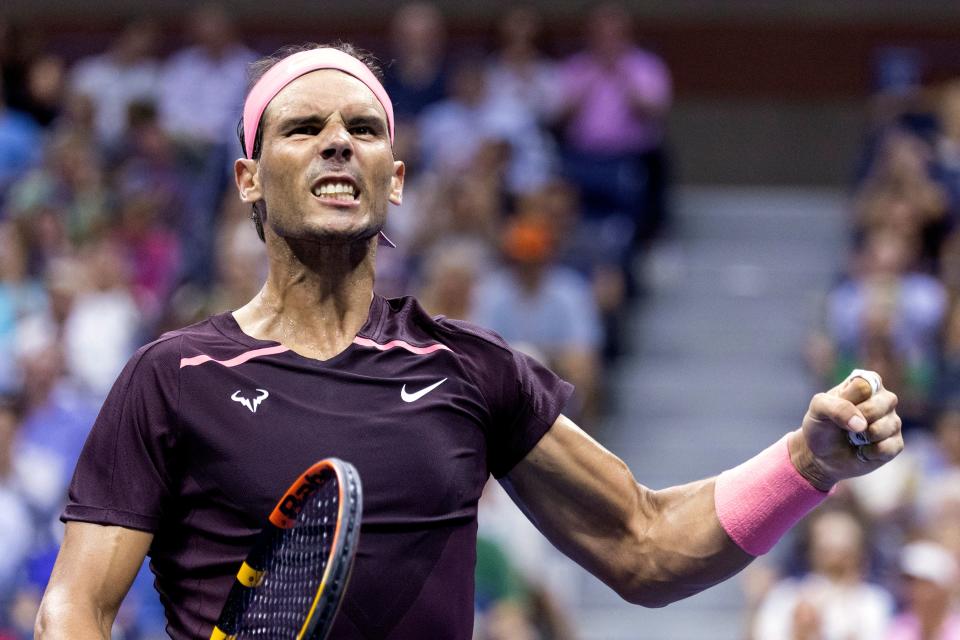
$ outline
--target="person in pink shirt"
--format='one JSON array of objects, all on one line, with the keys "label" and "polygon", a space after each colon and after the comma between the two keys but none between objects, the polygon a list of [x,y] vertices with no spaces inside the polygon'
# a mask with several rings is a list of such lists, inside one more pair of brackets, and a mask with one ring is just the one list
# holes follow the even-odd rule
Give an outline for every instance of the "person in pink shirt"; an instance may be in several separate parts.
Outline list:
[{"label": "person in pink shirt", "polygon": [[906,609],[894,619],[885,640],[960,640],[960,613],[953,607],[952,596],[957,587],[958,569],[956,560],[947,549],[932,541],[916,541],[905,546],[901,554],[900,565]]},{"label": "person in pink shirt", "polygon": [[639,234],[648,234],[664,215],[665,161],[663,149],[664,122],[672,102],[672,83],[668,68],[658,56],[635,45],[631,33],[632,25],[630,16],[624,8],[615,4],[604,4],[593,10],[588,19],[585,50],[569,58],[562,66],[560,76],[561,92],[557,114],[566,153],[566,169],[583,188],[586,204],[597,203],[603,193],[613,195],[605,205],[636,218]]}]

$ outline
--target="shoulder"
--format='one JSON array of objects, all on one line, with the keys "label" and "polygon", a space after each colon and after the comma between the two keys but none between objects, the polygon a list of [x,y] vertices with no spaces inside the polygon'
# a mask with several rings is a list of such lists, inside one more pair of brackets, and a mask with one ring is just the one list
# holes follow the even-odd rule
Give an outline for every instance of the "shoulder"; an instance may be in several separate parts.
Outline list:
[{"label": "shoulder", "polygon": [[455,354],[468,353],[476,349],[490,350],[507,354],[512,351],[507,344],[498,334],[467,321],[452,319],[441,316],[431,316],[415,298],[408,296],[385,300],[387,310],[377,329],[378,336],[370,336],[379,342],[383,340],[400,340],[416,345],[422,345],[428,343],[438,343],[447,347]]},{"label": "shoulder", "polygon": [[156,367],[180,369],[181,359],[187,355],[192,355],[196,350],[207,351],[218,343],[230,343],[236,350],[235,344],[220,332],[216,325],[216,320],[221,316],[213,316],[204,320],[182,328],[166,332],[156,339],[144,345],[137,350],[131,359],[131,364],[142,366],[146,364]]},{"label": "shoulder", "polygon": [[626,54],[628,63],[640,66],[651,67],[655,67],[662,70],[666,70],[666,64],[660,56],[651,51],[637,47],[632,49]]}]

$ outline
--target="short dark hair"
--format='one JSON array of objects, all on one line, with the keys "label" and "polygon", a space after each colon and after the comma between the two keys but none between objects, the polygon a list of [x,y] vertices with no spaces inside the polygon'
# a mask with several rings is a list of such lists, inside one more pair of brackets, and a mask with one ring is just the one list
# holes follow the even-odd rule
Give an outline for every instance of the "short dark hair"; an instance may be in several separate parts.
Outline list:
[{"label": "short dark hair", "polygon": [[[251,63],[248,67],[248,78],[247,97],[254,86],[271,68],[284,59],[295,54],[320,48],[332,48],[348,54],[364,63],[379,81],[383,82],[383,74],[379,63],[373,54],[342,40],[331,44],[311,43],[284,46],[272,54],[263,57]],[[259,160],[262,148],[262,138],[263,114],[257,126],[250,157],[255,160]],[[258,207],[258,203],[254,203],[251,217],[254,223],[257,233],[261,241],[265,241],[263,226],[263,217]],[[241,152],[246,156],[244,122],[242,114],[237,127],[237,133],[241,148]]]}]

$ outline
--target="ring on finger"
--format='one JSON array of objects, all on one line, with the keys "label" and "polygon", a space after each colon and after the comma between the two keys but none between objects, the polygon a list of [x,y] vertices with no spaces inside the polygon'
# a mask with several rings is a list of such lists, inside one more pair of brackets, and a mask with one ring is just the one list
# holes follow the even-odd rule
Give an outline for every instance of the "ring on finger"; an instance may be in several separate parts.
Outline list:
[{"label": "ring on finger", "polygon": [[864,446],[856,446],[856,455],[857,459],[863,463],[869,463],[869,461],[866,457],[864,451]]}]

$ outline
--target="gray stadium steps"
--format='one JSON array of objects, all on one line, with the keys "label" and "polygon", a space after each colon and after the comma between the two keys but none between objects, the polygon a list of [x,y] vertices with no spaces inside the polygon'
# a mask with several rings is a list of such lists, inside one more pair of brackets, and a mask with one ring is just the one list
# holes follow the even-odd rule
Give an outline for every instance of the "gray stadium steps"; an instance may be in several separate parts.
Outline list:
[{"label": "gray stadium steps", "polygon": [[[673,234],[643,261],[642,273],[649,290],[630,318],[633,352],[623,359],[611,378],[613,411],[599,435],[604,444],[626,460],[640,482],[657,488],[712,475],[749,457],[797,425],[815,388],[801,360],[804,341],[822,313],[823,297],[839,268],[846,250],[846,213],[843,196],[835,191],[785,188],[685,187],[678,191],[675,206],[677,221]],[[665,609],[647,610],[627,605],[595,579],[576,568],[578,581],[573,598],[582,640],[738,640],[743,637],[743,602],[737,579]]]}]

